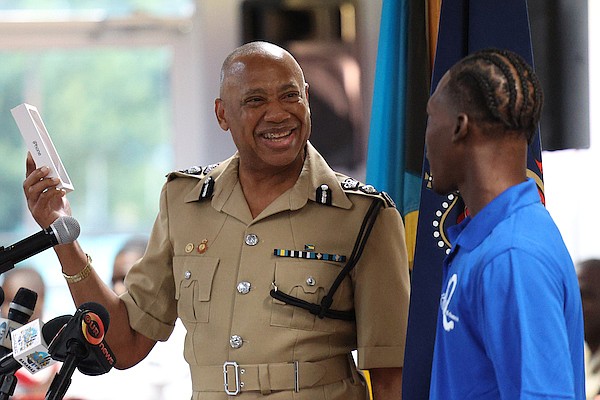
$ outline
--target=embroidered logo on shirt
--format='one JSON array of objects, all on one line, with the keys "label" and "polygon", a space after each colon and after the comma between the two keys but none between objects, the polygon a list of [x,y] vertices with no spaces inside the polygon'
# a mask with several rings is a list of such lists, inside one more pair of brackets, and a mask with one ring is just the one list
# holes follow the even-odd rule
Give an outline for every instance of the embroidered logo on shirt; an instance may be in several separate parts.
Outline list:
[{"label": "embroidered logo on shirt", "polygon": [[443,326],[444,330],[448,332],[454,329],[455,323],[459,321],[459,318],[450,312],[449,305],[453,295],[456,288],[458,278],[457,274],[453,274],[448,281],[445,293],[441,294],[440,304],[440,308],[442,312],[442,318]]}]

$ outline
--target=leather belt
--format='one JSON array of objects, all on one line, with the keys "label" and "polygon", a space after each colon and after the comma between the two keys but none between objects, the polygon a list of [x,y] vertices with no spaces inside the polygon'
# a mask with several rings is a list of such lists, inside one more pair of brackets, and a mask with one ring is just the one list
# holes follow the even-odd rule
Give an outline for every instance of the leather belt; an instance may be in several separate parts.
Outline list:
[{"label": "leather belt", "polygon": [[268,394],[272,391],[291,390],[297,391],[301,389],[330,384],[355,376],[351,364],[350,355],[341,355],[329,359],[312,362],[274,363],[266,364],[239,364],[234,361],[227,361],[223,365],[213,366],[191,366],[193,390],[201,392],[217,392],[224,391],[229,395],[235,395],[244,391],[259,391],[263,394]]}]

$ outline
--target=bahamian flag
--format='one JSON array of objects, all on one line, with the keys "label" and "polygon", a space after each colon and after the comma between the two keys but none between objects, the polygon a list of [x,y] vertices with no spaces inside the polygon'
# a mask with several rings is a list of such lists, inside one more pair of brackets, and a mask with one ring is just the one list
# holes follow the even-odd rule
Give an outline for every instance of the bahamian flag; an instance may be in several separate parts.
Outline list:
[{"label": "bahamian flag", "polygon": [[[428,399],[436,324],[440,297],[443,259],[451,247],[446,234],[447,228],[457,223],[464,215],[464,205],[457,195],[440,196],[431,191],[429,185],[429,164],[425,158],[423,166],[415,255],[413,268],[408,330],[403,375],[403,400]],[[533,66],[533,59],[527,5],[526,0],[443,0],[441,10],[438,38],[431,85],[433,91],[442,76],[452,65],[471,52],[489,47],[504,48],[516,52]],[[537,183],[540,195],[544,201],[539,131],[529,148],[528,163],[528,176],[534,178]]]},{"label": "bahamian flag", "polygon": [[431,40],[436,38],[439,9],[439,0],[383,0],[370,126],[366,171],[367,181],[379,189],[387,192],[397,204],[398,209],[403,217],[406,230],[406,240],[410,265],[412,266],[416,235],[426,121],[426,104],[429,96],[432,58],[431,49],[435,48]]}]

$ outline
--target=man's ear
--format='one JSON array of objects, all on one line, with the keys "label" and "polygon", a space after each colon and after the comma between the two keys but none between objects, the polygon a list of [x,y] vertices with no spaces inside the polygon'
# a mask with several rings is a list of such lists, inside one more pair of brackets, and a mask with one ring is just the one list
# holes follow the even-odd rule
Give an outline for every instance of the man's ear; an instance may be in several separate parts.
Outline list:
[{"label": "man's ear", "polygon": [[219,126],[225,131],[229,130],[229,126],[226,119],[225,113],[225,109],[223,100],[219,98],[218,97],[215,101],[215,113]]},{"label": "man's ear", "polygon": [[467,136],[469,132],[469,118],[467,114],[463,113],[459,113],[456,118],[455,128],[453,134],[452,141],[457,141],[464,140]]},{"label": "man's ear", "polygon": [[308,109],[309,115],[311,114],[309,98],[309,85],[310,84],[306,83],[304,85],[304,95],[306,104]]}]

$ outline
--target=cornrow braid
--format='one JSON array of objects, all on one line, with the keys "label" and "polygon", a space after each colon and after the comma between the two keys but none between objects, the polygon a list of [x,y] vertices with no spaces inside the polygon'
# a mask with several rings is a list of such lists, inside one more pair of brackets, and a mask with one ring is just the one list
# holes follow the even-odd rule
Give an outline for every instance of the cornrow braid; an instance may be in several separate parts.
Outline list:
[{"label": "cornrow braid", "polygon": [[484,122],[499,124],[506,130],[523,132],[530,142],[539,121],[543,99],[542,89],[532,67],[517,54],[507,50],[485,49],[472,54],[461,60],[450,69],[448,85],[449,91],[457,105],[474,118]]},{"label": "cornrow braid", "polygon": [[[508,83],[505,88],[509,95],[509,101],[506,110],[506,116],[505,121],[508,127],[516,128],[517,122],[514,114],[517,98],[516,87],[517,83],[509,65],[506,64],[503,59],[496,54],[490,53],[482,53],[479,58],[486,61],[489,63],[494,65],[500,69]],[[491,81],[494,77],[495,76],[490,76]]]},{"label": "cornrow braid", "polygon": [[[520,60],[517,64],[524,69],[526,73],[529,78],[530,82],[525,81],[527,89],[527,98],[526,96],[527,103],[523,105],[523,109],[525,110],[530,107],[531,107],[533,111],[533,115],[537,115],[537,118],[534,124],[534,127],[539,122],[539,118],[543,102],[543,94],[541,86],[537,76],[534,72],[533,68],[524,60],[518,55],[513,53],[512,53],[508,53],[514,58]],[[533,99],[530,98],[531,96],[529,89],[529,84],[531,84],[533,91]],[[531,101],[531,105],[528,103]]]},{"label": "cornrow braid", "polygon": [[[478,71],[464,71],[462,75],[456,79],[458,81],[462,81],[469,85],[476,85],[481,92],[482,98],[484,99],[487,110],[491,113],[493,117],[504,122],[504,115],[500,114],[498,100],[494,94],[495,92],[495,88],[486,75]],[[470,79],[472,83],[467,83]]]},{"label": "cornrow braid", "polygon": [[505,51],[501,53],[512,62],[516,69],[521,83],[521,89],[523,94],[522,99],[523,99],[520,109],[519,107],[517,118],[518,124],[522,124],[526,121],[523,121],[523,112],[527,109],[529,101],[529,86],[528,86],[524,69],[523,64],[516,59],[514,53],[509,53]]}]

